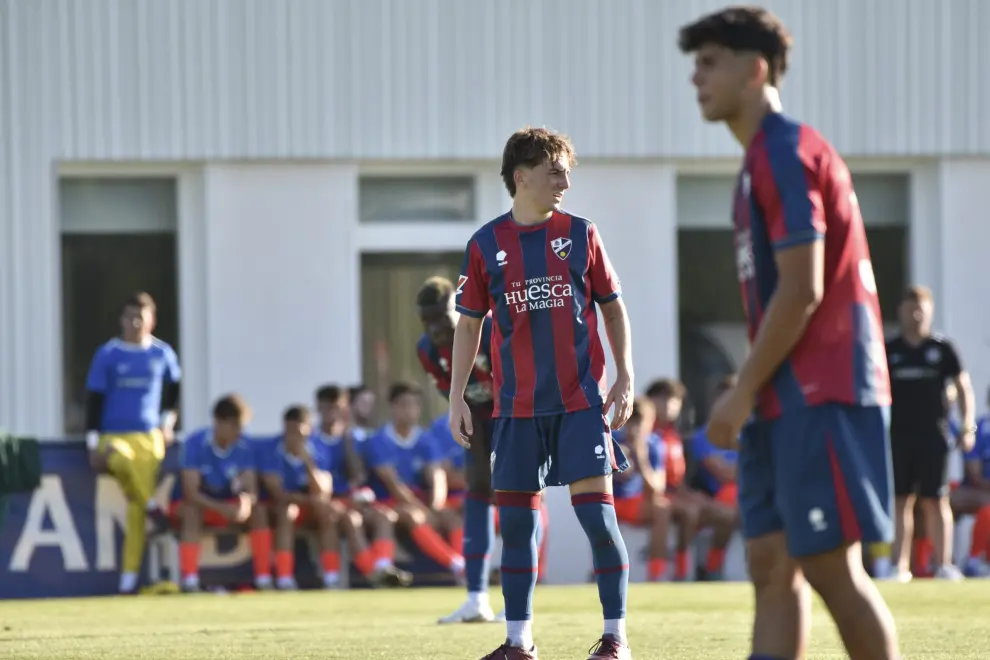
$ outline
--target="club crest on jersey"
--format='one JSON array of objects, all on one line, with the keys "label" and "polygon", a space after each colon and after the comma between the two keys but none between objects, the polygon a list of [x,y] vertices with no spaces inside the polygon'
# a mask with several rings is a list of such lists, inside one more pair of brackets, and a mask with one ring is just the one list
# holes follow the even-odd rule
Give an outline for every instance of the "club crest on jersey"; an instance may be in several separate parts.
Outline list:
[{"label": "club crest on jersey", "polygon": [[464,275],[459,275],[458,282],[455,295],[459,295],[463,293],[463,288],[465,284],[469,278]]},{"label": "club crest on jersey", "polygon": [[552,239],[550,244],[553,253],[561,259],[566,259],[570,253],[572,244],[572,240],[567,238],[559,237]]}]

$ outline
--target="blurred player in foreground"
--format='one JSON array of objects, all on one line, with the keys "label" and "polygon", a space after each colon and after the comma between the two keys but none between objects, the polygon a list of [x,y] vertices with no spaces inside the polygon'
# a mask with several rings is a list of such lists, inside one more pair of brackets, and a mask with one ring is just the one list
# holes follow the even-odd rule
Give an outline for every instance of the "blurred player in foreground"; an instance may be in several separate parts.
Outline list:
[{"label": "blurred player in foreground", "polygon": [[804,658],[812,615],[809,582],[825,602],[851,660],[893,660],[899,656],[893,617],[863,566],[861,542],[889,541],[892,535],[892,494],[889,431],[890,388],[876,285],[860,211],[846,164],[820,134],[782,114],[778,87],[787,67],[790,36],[779,20],[763,8],[729,7],[682,28],[678,39],[682,52],[695,54],[693,80],[702,114],[707,121],[724,122],[746,151],[736,190],[733,213],[738,274],[752,350],[739,372],[737,385],[715,401],[707,432],[714,445],[731,448],[755,409],[755,419],[743,429],[739,460],[740,505],[756,605],[751,660]]},{"label": "blurred player in foreground", "polygon": [[[313,439],[326,454],[332,481],[332,503],[339,535],[346,539],[352,563],[373,587],[404,587],[412,584],[412,575],[394,566],[395,548],[394,532],[395,518],[370,506],[374,496],[368,486],[352,487],[353,484],[366,484],[366,474],[361,460],[359,447],[364,445],[348,427],[348,392],[335,384],[321,386],[316,392],[319,426],[313,433]],[[373,540],[369,547],[369,535]]]},{"label": "blurred player in foreground", "polygon": [[671,514],[671,505],[664,493],[666,489],[665,444],[653,431],[655,419],[655,407],[648,397],[635,399],[630,417],[625,426],[614,434],[626,454],[632,457],[630,469],[614,476],[613,485],[614,503],[618,520],[626,524],[649,527],[650,533],[647,568],[649,581],[658,582],[667,578],[669,553],[668,539]]},{"label": "blurred player in foreground", "polygon": [[261,451],[258,469],[262,490],[269,495],[275,526],[275,549],[276,587],[281,590],[293,590],[297,588],[294,563],[295,531],[296,526],[304,526],[315,530],[318,534],[324,588],[338,587],[340,579],[340,560],[338,527],[342,513],[331,506],[331,498],[333,489],[329,451],[311,436],[311,414],[305,406],[295,405],[288,408],[283,415],[283,432],[272,441],[265,443]]},{"label": "blurred player in foreground", "polygon": [[[482,330],[482,348],[475,359],[465,393],[465,399],[470,406],[477,435],[468,451],[458,445],[460,457],[463,463],[467,491],[463,502],[464,542],[463,552],[468,595],[467,600],[451,614],[439,619],[438,623],[467,623],[493,621],[497,618],[489,603],[489,562],[495,535],[494,509],[492,502],[490,463],[493,399],[490,346],[491,319],[485,317]],[[417,343],[417,351],[421,364],[443,396],[449,399],[451,360],[456,319],[454,285],[442,277],[433,277],[426,281],[418,293],[416,303],[425,332]],[[441,450],[445,436],[434,434]]]},{"label": "blurred player in foreground", "polygon": [[[567,137],[544,129],[526,128],[512,135],[504,148],[501,175],[513,202],[511,211],[485,225],[470,238],[456,294],[459,317],[455,331],[451,369],[450,422],[452,433],[468,448],[479,430],[465,396],[488,313],[493,312],[492,347],[495,400],[492,463],[492,481],[500,516],[503,547],[501,570],[508,634],[505,643],[484,658],[488,660],[532,660],[538,657],[532,634],[533,595],[537,577],[536,535],[542,489],[568,484],[576,514],[592,546],[605,629],[589,658],[630,659],[625,623],[628,558],[613,506],[611,475],[629,466],[604,417],[613,406],[612,429],[623,426],[632,408],[633,378],[628,316],[619,295],[619,284],[594,223],[558,210],[577,158]],[[606,380],[604,354],[598,334],[597,305],[601,306],[618,373],[607,399],[603,397]]]},{"label": "blurred player in foreground", "polygon": [[[183,592],[199,592],[199,563],[200,543],[204,526],[214,528],[242,527],[249,522],[257,502],[256,460],[254,446],[241,432],[251,416],[246,403],[238,395],[228,395],[218,400],[213,409],[213,426],[191,433],[181,445],[180,460],[181,481],[178,500],[173,502],[173,514],[180,518],[180,569]],[[270,533],[265,539],[269,545],[263,548],[252,538],[256,582],[270,572]]]},{"label": "blurred player in foreground", "polygon": [[125,301],[120,318],[122,335],[100,346],[92,361],[86,382],[86,437],[91,464],[95,470],[109,472],[121,486],[128,503],[119,589],[120,593],[135,593],[145,546],[147,517],[157,531],[164,531],[168,521],[154,498],[159,468],[167,445],[173,441],[179,395],[180,369],[175,351],[166,343],[152,336],[156,313],[154,301],[148,293],[139,293]]}]

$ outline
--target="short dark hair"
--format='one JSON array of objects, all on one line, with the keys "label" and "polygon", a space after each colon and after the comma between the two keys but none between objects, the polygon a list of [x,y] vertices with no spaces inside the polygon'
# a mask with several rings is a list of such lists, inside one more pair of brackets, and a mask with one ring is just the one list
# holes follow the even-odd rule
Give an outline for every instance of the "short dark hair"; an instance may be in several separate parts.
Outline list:
[{"label": "short dark hair", "polygon": [[546,161],[553,161],[566,156],[571,167],[576,165],[577,161],[573,145],[567,136],[547,129],[528,126],[510,135],[504,148],[500,173],[510,197],[514,197],[516,193],[516,185],[514,179],[514,172],[519,167],[535,167]]},{"label": "short dark hair", "polygon": [[121,308],[122,312],[129,308],[135,308],[141,310],[147,309],[154,313],[156,312],[156,305],[152,296],[146,292],[136,292],[127,298]]},{"label": "short dark hair", "polygon": [[348,392],[338,385],[334,384],[327,384],[318,388],[316,392],[316,399],[318,403],[337,403],[348,398]]},{"label": "short dark hair", "polygon": [[663,378],[655,381],[650,384],[646,391],[646,396],[652,398],[662,397],[684,399],[686,395],[686,387],[678,380],[667,378]]},{"label": "short dark hair", "polygon": [[422,396],[422,388],[416,384],[411,382],[399,381],[391,385],[389,392],[389,403],[395,403],[401,396],[409,395]]},{"label": "short dark hair", "polygon": [[683,53],[695,52],[707,44],[714,44],[737,52],[750,51],[758,53],[767,61],[769,69],[768,83],[777,87],[787,70],[789,53],[792,38],[784,24],[771,12],[761,7],[749,5],[729,7],[703,17],[696,21],[681,28],[679,35],[679,47]]},{"label": "short dark hair", "polygon": [[243,424],[247,421],[251,414],[251,411],[245,400],[239,394],[228,394],[217,400],[213,408],[213,416],[216,421],[237,421]]},{"label": "short dark hair", "polygon": [[902,299],[902,302],[912,302],[916,303],[929,302],[933,302],[933,295],[931,289],[922,285],[911,285],[905,289]]},{"label": "short dark hair", "polygon": [[286,408],[283,414],[283,422],[290,422],[308,424],[311,420],[311,412],[307,406],[300,404],[295,404]]},{"label": "short dark hair", "polygon": [[651,426],[655,422],[656,412],[655,406],[648,397],[636,397],[633,402],[632,410],[627,423],[641,423],[647,420]]},{"label": "short dark hair", "polygon": [[434,306],[449,301],[454,293],[454,286],[450,280],[440,276],[436,276],[428,278],[421,287],[416,297],[416,305],[421,308]]}]

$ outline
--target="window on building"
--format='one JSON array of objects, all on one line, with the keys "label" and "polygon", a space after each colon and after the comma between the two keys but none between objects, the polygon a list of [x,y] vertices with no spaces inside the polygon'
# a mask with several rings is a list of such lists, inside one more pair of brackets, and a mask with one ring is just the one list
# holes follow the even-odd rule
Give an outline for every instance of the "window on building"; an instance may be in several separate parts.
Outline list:
[{"label": "window on building", "polygon": [[[678,289],[680,333],[680,374],[692,395],[692,405],[688,411],[699,424],[707,418],[711,392],[721,375],[736,368],[746,357],[748,342],[737,276],[729,206],[735,183],[733,176],[685,176],[678,179]],[[852,174],[863,215],[876,278],[883,320],[888,327],[896,322],[897,305],[907,277],[908,253],[908,212],[909,184],[906,175],[904,174]]]},{"label": "window on building", "polygon": [[84,400],[86,375],[94,352],[104,342],[120,333],[119,318],[123,301],[136,291],[148,291],[156,301],[158,318],[155,334],[179,350],[176,231],[177,219],[176,181],[170,178],[149,178],[99,179],[65,178],[59,184],[61,235],[64,418],[67,434],[84,431]]},{"label": "window on building", "polygon": [[359,179],[359,213],[361,222],[407,222],[426,221],[473,222],[476,217],[475,180],[471,177],[390,177],[369,176]]},{"label": "window on building", "polygon": [[[361,296],[362,300],[362,357],[364,381],[382,395],[388,390],[389,381],[406,380],[418,383],[424,388],[424,420],[431,419],[447,409],[447,402],[439,394],[420,364],[416,350],[416,344],[423,331],[415,306],[416,295],[424,281],[430,277],[440,275],[456,283],[463,255],[459,253],[367,254],[362,256]],[[383,351],[388,357],[389,374],[383,379],[378,368],[377,351]]]}]

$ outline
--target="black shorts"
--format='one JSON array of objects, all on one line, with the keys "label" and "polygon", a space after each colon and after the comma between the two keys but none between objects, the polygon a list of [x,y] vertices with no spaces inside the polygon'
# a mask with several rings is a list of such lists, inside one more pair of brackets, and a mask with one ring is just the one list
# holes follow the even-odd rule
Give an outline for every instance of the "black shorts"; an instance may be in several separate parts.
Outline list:
[{"label": "black shorts", "polygon": [[909,435],[905,434],[892,435],[891,442],[895,495],[899,497],[914,495],[924,498],[941,498],[949,493],[948,462],[951,447],[947,438],[943,433],[935,432]]},{"label": "black shorts", "polygon": [[472,420],[474,433],[470,439],[471,446],[467,451],[465,458],[465,475],[468,491],[476,496],[487,497],[491,495],[491,462],[493,427],[494,421],[491,417],[491,408],[487,410],[477,411],[472,409]]}]

